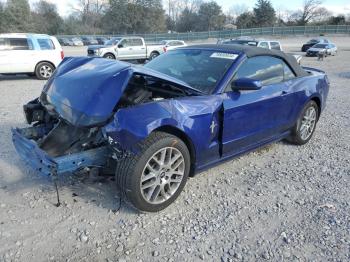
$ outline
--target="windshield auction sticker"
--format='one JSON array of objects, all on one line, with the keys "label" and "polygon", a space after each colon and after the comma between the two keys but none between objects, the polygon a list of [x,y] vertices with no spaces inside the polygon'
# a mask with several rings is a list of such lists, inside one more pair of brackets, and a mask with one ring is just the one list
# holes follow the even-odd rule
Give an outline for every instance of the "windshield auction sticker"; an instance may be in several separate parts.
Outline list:
[{"label": "windshield auction sticker", "polygon": [[216,52],[214,53],[209,57],[214,58],[218,58],[229,59],[234,60],[239,56],[236,54],[226,53],[220,52]]}]

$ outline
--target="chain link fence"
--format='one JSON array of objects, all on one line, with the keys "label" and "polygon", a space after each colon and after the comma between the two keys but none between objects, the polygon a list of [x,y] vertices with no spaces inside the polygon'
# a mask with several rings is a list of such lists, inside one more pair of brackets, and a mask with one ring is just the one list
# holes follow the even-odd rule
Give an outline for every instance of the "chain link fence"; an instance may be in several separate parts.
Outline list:
[{"label": "chain link fence", "polygon": [[[314,35],[337,34],[350,34],[350,25],[323,25],[319,26],[294,26],[272,27],[267,27],[244,29],[223,30],[219,31],[196,32],[176,33],[161,33],[145,34],[141,34],[123,35],[126,36],[139,36],[144,37],[145,41],[150,42],[158,42],[162,40],[182,40],[189,41],[206,40],[210,38],[222,39],[225,38],[234,38],[242,36],[276,36],[299,35]],[[105,37],[118,36],[122,36],[120,35],[102,35]],[[58,37],[74,37],[71,35],[62,35]]]}]

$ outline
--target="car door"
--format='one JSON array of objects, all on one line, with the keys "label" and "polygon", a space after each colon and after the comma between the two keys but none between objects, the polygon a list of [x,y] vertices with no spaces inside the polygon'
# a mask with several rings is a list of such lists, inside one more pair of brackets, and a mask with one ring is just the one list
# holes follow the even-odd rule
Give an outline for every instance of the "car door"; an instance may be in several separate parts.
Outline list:
[{"label": "car door", "polygon": [[146,47],[143,43],[142,39],[140,38],[136,38],[132,39],[132,48],[133,48],[131,56],[135,59],[142,59],[146,58]]},{"label": "car door", "polygon": [[[227,92],[224,95],[223,108],[224,106],[223,127],[223,133],[222,137],[223,145],[223,156],[227,156],[237,154],[255,147],[276,137],[284,132],[290,127],[293,114],[293,105],[295,101],[295,97],[293,93],[293,88],[292,77],[296,77],[289,67],[285,68],[286,64],[281,59],[269,56],[256,56],[248,59],[244,61],[233,76],[232,82],[239,78],[250,78],[261,81],[263,86],[260,90],[247,91],[243,91],[232,90],[231,86],[227,88]],[[291,73],[288,80],[286,77],[286,71]]]},{"label": "car door", "polygon": [[118,52],[118,59],[123,60],[133,59],[132,56],[133,52],[133,48],[131,45],[131,39],[122,39],[118,44],[117,48]]},{"label": "car door", "polygon": [[8,37],[10,51],[7,60],[8,69],[8,73],[23,73],[34,72],[34,69],[32,67],[32,62],[35,57],[35,52],[33,44],[31,40],[27,38],[19,37]]}]

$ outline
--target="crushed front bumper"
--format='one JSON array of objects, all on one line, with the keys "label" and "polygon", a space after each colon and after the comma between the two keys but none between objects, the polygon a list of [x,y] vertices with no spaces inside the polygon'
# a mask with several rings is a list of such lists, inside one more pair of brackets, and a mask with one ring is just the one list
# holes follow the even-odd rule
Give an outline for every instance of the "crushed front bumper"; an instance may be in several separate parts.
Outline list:
[{"label": "crushed front bumper", "polygon": [[32,167],[40,173],[44,175],[54,175],[76,171],[85,167],[105,167],[111,154],[110,150],[108,146],[104,146],[72,154],[56,157],[52,157],[40,148],[35,141],[29,138],[28,133],[32,134],[41,131],[32,126],[28,128],[18,129],[19,128],[12,129],[12,137],[13,143],[20,157],[28,163]]}]

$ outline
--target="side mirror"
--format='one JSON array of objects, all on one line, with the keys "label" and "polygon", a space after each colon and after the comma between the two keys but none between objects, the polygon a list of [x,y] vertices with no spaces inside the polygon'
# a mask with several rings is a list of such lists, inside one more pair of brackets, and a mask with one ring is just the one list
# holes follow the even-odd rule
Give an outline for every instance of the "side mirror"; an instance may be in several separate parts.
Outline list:
[{"label": "side mirror", "polygon": [[123,48],[123,44],[118,44],[118,48]]},{"label": "side mirror", "polygon": [[257,90],[261,89],[262,85],[261,81],[248,78],[240,78],[236,80],[234,80],[231,84],[232,91],[233,90]]}]

